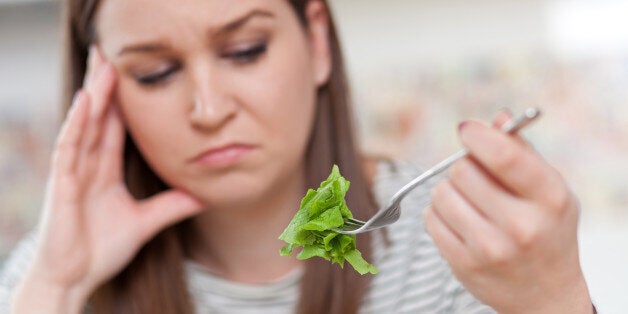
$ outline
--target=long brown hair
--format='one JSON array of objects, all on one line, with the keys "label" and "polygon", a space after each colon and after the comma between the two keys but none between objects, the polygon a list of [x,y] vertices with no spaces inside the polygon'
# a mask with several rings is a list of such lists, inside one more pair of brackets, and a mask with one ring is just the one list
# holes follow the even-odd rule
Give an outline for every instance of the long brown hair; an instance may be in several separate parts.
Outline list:
[{"label": "long brown hair", "polygon": [[[194,313],[193,304],[187,290],[183,265],[186,254],[186,241],[190,241],[186,231],[188,220],[160,232],[144,246],[133,260],[122,272],[98,289],[91,298],[90,305],[96,313]],[[357,149],[349,100],[349,94],[340,45],[328,5],[329,17],[329,40],[333,63],[329,81],[318,89],[316,120],[306,152],[306,181],[309,187],[316,187],[328,174],[333,163],[338,164],[344,176],[351,180],[351,188],[347,196],[347,203],[357,217],[370,216],[375,210],[371,189],[366,177],[364,164]],[[358,275],[350,266],[343,269],[322,259],[311,259],[306,261],[305,272],[301,282],[301,296],[297,309],[297,313],[332,313],[341,314],[357,312],[368,287],[369,277]],[[66,41],[65,48],[65,111],[69,107],[71,96],[81,87],[86,68],[88,49],[95,37],[93,20],[99,1],[95,0],[65,0],[64,15]],[[148,197],[168,188],[166,184],[151,170],[139,152],[132,139],[127,134],[125,152],[125,180],[130,193],[139,199]],[[326,4],[326,0],[288,0],[305,30],[308,26],[305,11],[309,1],[320,1]],[[358,246],[367,260],[371,257],[371,243],[369,235],[358,236]]]}]

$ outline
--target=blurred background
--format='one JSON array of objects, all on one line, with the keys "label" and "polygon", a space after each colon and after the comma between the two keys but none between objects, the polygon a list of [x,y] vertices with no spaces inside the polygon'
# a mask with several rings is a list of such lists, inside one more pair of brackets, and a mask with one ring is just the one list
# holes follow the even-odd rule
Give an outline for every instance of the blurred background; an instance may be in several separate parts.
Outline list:
[{"label": "blurred background", "polygon": [[[427,167],[460,148],[456,135],[457,122],[469,117],[489,121],[499,108],[509,108],[516,113],[529,106],[542,107],[545,116],[525,133],[537,149],[563,173],[580,199],[582,210],[580,236],[582,263],[592,295],[601,313],[627,313],[628,304],[628,183],[628,1],[535,0],[331,0],[344,46],[363,146],[366,151],[396,156]],[[58,129],[60,88],[60,4],[53,0],[0,0],[0,266],[17,241],[36,224],[41,205],[52,144]]]}]

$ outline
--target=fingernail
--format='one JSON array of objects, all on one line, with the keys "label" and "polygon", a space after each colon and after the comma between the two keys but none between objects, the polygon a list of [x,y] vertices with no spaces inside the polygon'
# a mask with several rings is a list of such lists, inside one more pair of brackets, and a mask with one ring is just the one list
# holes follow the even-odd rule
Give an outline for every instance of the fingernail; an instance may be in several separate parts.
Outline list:
[{"label": "fingernail", "polygon": [[462,132],[463,129],[468,125],[468,121],[464,121],[460,123],[459,123],[458,127],[458,131],[461,132]]},{"label": "fingernail", "polygon": [[512,111],[507,107],[503,107],[497,112],[501,112],[506,114],[510,116],[512,116]]}]

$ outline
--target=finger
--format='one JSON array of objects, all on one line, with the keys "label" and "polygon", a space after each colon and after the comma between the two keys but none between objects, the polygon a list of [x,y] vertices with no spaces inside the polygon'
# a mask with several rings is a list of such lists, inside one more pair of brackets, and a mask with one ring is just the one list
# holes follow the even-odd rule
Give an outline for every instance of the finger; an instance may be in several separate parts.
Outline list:
[{"label": "finger", "polygon": [[446,224],[438,215],[432,206],[428,206],[424,212],[423,217],[426,229],[434,241],[444,259],[450,263],[461,263],[467,265],[471,265],[471,257],[464,244],[460,239]]},{"label": "finger", "polygon": [[99,50],[96,45],[92,44],[89,49],[88,56],[87,66],[86,71],[84,78],[83,83],[84,88],[89,88],[94,81],[99,72],[100,65],[103,59]]},{"label": "finger", "polygon": [[79,90],[76,94],[58,138],[53,159],[53,171],[58,175],[66,175],[74,172],[79,154],[81,143],[83,139],[83,130],[88,120],[89,106],[89,96],[83,90]]},{"label": "finger", "polygon": [[92,106],[90,112],[90,124],[88,130],[86,130],[86,149],[91,150],[98,146],[103,130],[104,118],[104,114],[111,100],[115,84],[115,74],[111,65],[105,64],[102,71],[88,91],[90,94],[92,101]]},{"label": "finger", "polygon": [[493,121],[493,126],[499,129],[501,129],[505,123],[511,120],[512,118],[512,114],[510,110],[506,108],[500,110],[494,118]]},{"label": "finger", "polygon": [[[502,130],[505,124],[511,120],[513,119],[512,113],[509,109],[505,108],[501,110],[500,110],[494,118],[493,121],[493,127],[497,129]],[[517,133],[518,134],[511,134],[511,137],[521,144],[528,146],[530,146],[530,145],[521,135]]]},{"label": "finger", "polygon": [[[88,122],[84,130],[85,135],[83,135],[84,139],[81,147],[79,169],[82,175],[94,175],[100,166],[100,158],[98,148],[100,144],[101,137],[103,132],[104,117],[99,113],[104,104],[108,103],[114,88],[115,78],[113,71],[110,69],[102,72],[100,76],[94,81],[86,91],[90,97],[90,110]],[[106,70],[110,65],[104,65]]]},{"label": "finger", "polygon": [[463,144],[469,151],[472,157],[502,185],[519,196],[526,198],[545,201],[555,193],[563,194],[564,183],[559,173],[539,156],[536,152],[529,147],[518,142],[509,135],[474,121],[467,121],[460,129],[460,137]]},{"label": "finger", "polygon": [[475,242],[480,238],[483,232],[491,227],[485,217],[466,200],[455,188],[449,180],[445,180],[438,184],[432,191],[432,205],[435,212],[447,226],[457,234],[467,246],[475,246]]},{"label": "finger", "polygon": [[103,116],[106,111],[107,106],[110,102],[110,98],[115,85],[116,78],[113,66],[105,61],[102,62],[101,70],[96,77],[93,85],[88,89],[94,98],[94,104],[91,113],[92,118],[96,120]]},{"label": "finger", "polygon": [[140,225],[138,230],[141,232],[140,236],[145,240],[150,238],[166,227],[198,213],[203,209],[202,203],[190,195],[184,192],[176,190],[170,190],[154,196],[140,203]]},{"label": "finger", "polygon": [[451,169],[450,176],[450,181],[457,191],[475,208],[490,221],[504,230],[511,230],[515,229],[517,221],[525,220],[524,216],[533,214],[523,208],[527,209],[522,202],[505,190],[477,164],[468,158],[463,158],[454,164]]},{"label": "finger", "polygon": [[124,127],[118,108],[115,106],[111,106],[106,114],[102,146],[102,161],[101,170],[102,174],[107,176],[114,181],[118,181],[122,179],[123,163],[123,156],[125,136]]}]

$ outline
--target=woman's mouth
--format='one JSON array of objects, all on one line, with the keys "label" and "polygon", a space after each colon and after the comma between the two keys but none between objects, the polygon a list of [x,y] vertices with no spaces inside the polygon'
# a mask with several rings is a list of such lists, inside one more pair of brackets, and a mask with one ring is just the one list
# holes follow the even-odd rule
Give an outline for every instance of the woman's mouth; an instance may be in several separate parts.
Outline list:
[{"label": "woman's mouth", "polygon": [[228,144],[206,150],[198,155],[192,160],[194,164],[201,165],[202,167],[215,169],[226,168],[234,165],[255,148],[251,145],[239,144]]}]

